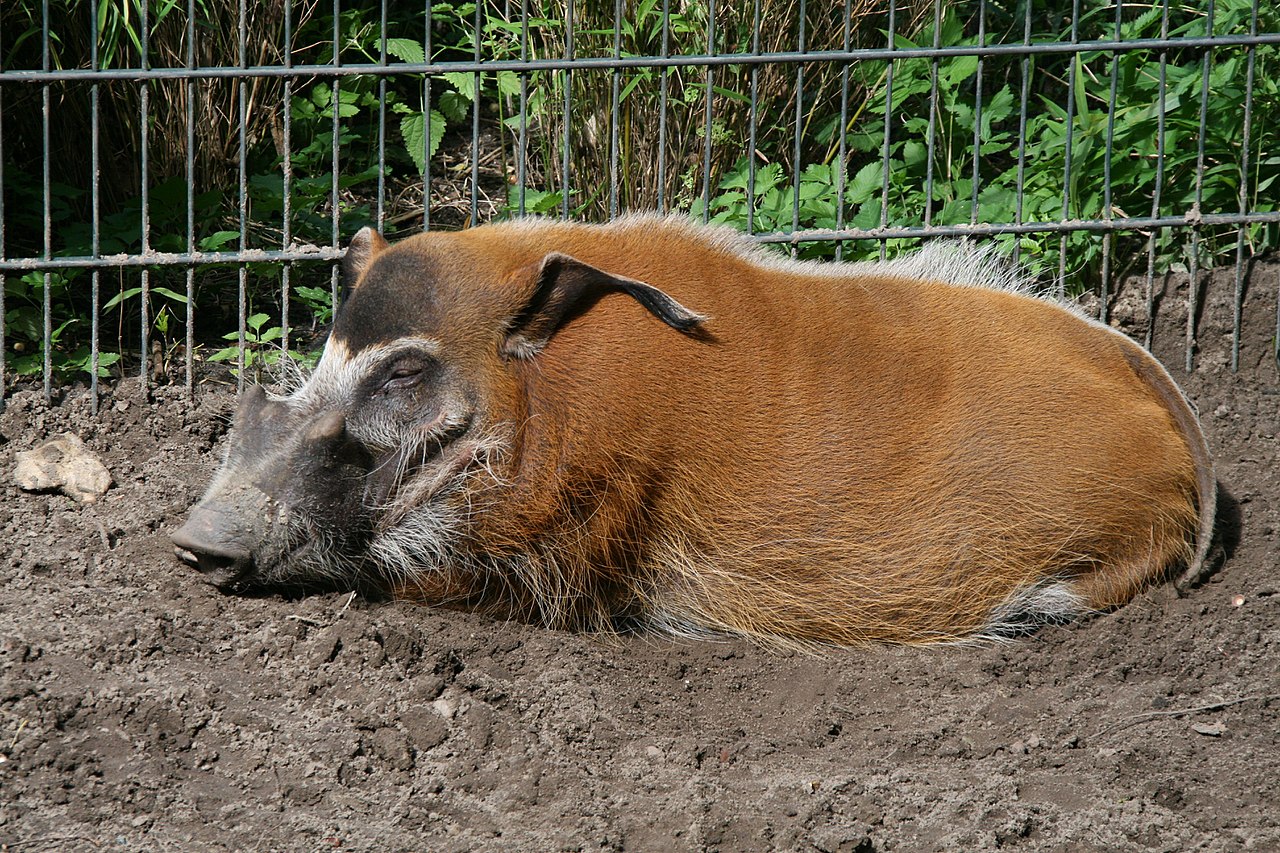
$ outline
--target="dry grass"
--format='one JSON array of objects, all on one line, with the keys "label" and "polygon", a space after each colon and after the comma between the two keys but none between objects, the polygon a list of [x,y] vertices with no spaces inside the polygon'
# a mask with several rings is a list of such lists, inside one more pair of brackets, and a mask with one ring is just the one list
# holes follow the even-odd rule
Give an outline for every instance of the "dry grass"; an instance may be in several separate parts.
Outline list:
[{"label": "dry grass", "polygon": [[[575,71],[571,76],[569,109],[565,112],[565,73],[533,73],[530,87],[547,93],[542,110],[531,119],[529,160],[532,177],[526,185],[557,187],[567,183],[576,193],[573,207],[583,206],[588,217],[607,217],[615,171],[619,209],[635,209],[684,206],[701,194],[708,132],[711,138],[711,174],[721,174],[746,154],[754,124],[757,163],[780,161],[789,172],[796,163],[794,140],[800,133],[800,163],[826,158],[829,148],[814,141],[817,124],[839,114],[844,90],[853,110],[865,92],[855,65],[846,79],[838,62],[814,61],[805,63],[715,66],[710,72],[712,92],[710,128],[706,123],[708,69],[704,66],[662,69],[633,69],[617,71],[617,145],[613,144],[615,73],[605,69]],[[888,21],[882,0],[807,2],[802,33],[799,0],[760,0],[758,31],[754,3],[716,3],[713,44],[706,2],[672,0],[666,52],[673,56],[736,53],[841,50],[845,45],[846,16],[851,47],[883,45]],[[575,3],[574,56],[613,56],[615,45],[613,2]],[[636,26],[624,27],[618,38],[621,55],[661,56],[664,52],[660,2],[643,18],[637,0],[625,0],[624,20]],[[533,58],[563,58],[566,54],[565,28],[560,24],[530,31],[530,53]],[[898,9],[895,26],[899,32],[913,32],[932,5],[925,0],[911,0]],[[565,21],[566,0],[546,0],[539,12],[551,21]],[[568,176],[561,165],[567,124],[570,151]],[[518,157],[518,138],[509,134],[513,161]],[[515,98],[505,104],[509,115],[519,107]],[[665,134],[658,132],[665,107]]]}]

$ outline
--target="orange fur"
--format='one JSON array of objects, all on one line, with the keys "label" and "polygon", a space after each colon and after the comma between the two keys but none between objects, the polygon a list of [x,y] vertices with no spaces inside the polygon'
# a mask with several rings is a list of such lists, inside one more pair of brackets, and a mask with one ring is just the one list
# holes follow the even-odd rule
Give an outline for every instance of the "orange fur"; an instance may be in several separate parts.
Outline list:
[{"label": "orange fur", "polygon": [[[447,351],[464,353],[490,422],[509,424],[515,432],[495,475],[467,491],[469,570],[427,577],[399,590],[404,595],[522,614],[549,624],[608,629],[620,617],[641,619],[673,631],[738,633],[787,643],[934,642],[984,634],[1003,605],[1021,593],[1057,583],[1091,609],[1115,607],[1177,565],[1202,561],[1213,510],[1212,469],[1195,418],[1163,369],[1127,339],[1054,304],[1014,293],[959,285],[878,268],[774,262],[721,232],[642,216],[602,227],[527,221],[411,238],[386,251],[427,257],[449,287]],[[505,360],[498,352],[499,318],[515,314],[529,294],[528,272],[552,251],[658,288],[707,319],[702,336],[680,335],[624,294],[608,294],[574,317],[534,357]]]}]

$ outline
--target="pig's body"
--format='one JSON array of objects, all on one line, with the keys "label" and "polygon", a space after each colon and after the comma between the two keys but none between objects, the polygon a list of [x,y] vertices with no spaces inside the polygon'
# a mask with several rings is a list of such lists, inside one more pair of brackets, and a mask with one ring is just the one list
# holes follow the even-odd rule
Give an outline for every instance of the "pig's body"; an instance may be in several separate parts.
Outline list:
[{"label": "pig's body", "polygon": [[[936,641],[994,634],[1021,623],[1060,619],[1119,604],[1179,564],[1198,572],[1212,526],[1214,476],[1193,413],[1161,367],[1128,339],[1060,307],[1003,289],[999,270],[971,251],[943,249],[890,265],[821,265],[773,260],[727,232],[642,216],[603,227],[530,221],[413,238],[385,251],[377,243],[313,378],[279,407],[303,427],[342,410],[341,439],[367,449],[362,502],[369,530],[345,545],[348,570],[417,598],[513,612],[553,625],[598,627],[636,623],[679,633],[741,633],[785,642]],[[419,405],[388,406],[389,395],[361,397],[361,375],[405,340],[422,342],[451,378]],[[415,428],[433,435],[429,449],[395,454]],[[250,549],[256,579],[274,582],[267,554]],[[332,561],[319,555],[310,571],[337,574]],[[569,293],[567,269],[593,289]],[[262,488],[289,512],[304,501],[281,499]],[[622,290],[629,279],[650,285],[644,292]],[[677,305],[645,295],[654,288]],[[390,467],[405,471],[381,485]]]}]

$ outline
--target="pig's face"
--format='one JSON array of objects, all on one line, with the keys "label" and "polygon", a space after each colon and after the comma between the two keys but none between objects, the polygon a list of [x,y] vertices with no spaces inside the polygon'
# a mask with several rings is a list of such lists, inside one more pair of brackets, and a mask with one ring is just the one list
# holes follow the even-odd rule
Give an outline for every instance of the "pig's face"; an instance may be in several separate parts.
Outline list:
[{"label": "pig's face", "polygon": [[321,365],[309,382],[291,396],[271,398],[261,387],[251,388],[240,403],[226,460],[207,493],[174,540],[181,556],[199,566],[213,583],[235,589],[271,584],[412,580],[389,576],[429,568],[443,559],[459,527],[451,508],[475,470],[494,473],[500,443],[478,437],[491,435],[477,425],[476,406],[424,340],[404,339],[344,363],[332,342]]},{"label": "pig's face", "polygon": [[626,291],[671,326],[690,331],[701,319],[648,285],[608,275],[555,252],[511,269],[485,269],[476,258],[406,245],[392,249],[367,229],[353,242],[343,273],[353,285],[315,372],[289,396],[271,396],[257,386],[246,392],[236,416],[226,459],[207,492],[173,540],[180,558],[199,567],[210,581],[233,591],[268,585],[414,585],[428,573],[464,568],[463,544],[473,518],[512,477],[514,426],[529,416],[520,395],[519,364],[534,358],[563,322],[607,288]]}]

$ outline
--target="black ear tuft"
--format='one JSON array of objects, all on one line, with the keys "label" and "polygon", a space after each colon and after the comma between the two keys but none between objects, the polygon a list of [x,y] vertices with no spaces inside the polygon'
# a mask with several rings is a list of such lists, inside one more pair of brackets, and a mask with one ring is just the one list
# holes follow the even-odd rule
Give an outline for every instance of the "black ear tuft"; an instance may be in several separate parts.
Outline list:
[{"label": "black ear tuft", "polygon": [[389,247],[387,241],[373,228],[366,226],[358,231],[353,237],[341,262],[344,301],[357,288],[361,276],[374,257]]},{"label": "black ear tuft", "polygon": [[532,293],[524,308],[512,321],[504,347],[505,355],[527,357],[540,351],[562,325],[575,315],[586,310],[601,296],[610,291],[620,291],[631,296],[652,314],[674,329],[689,334],[696,334],[707,318],[686,308],[662,290],[640,281],[610,274],[561,253],[554,252],[517,274],[533,279]]}]

